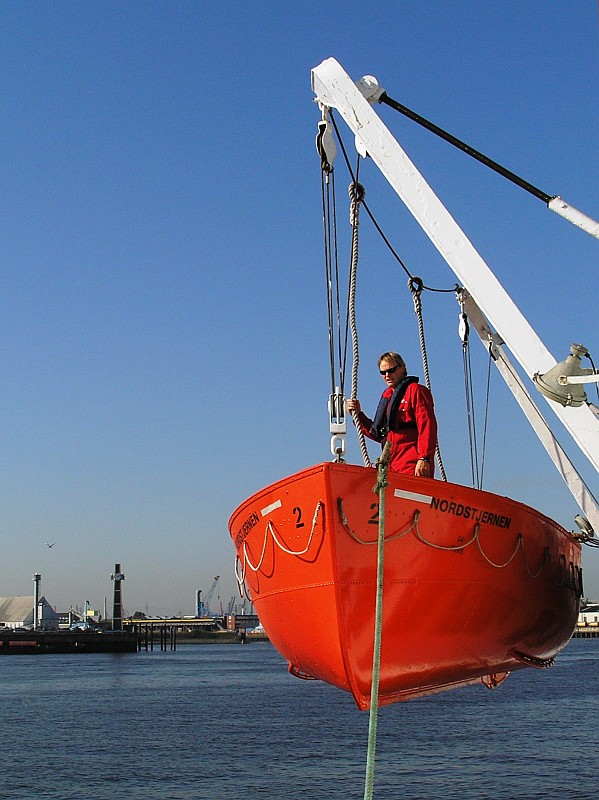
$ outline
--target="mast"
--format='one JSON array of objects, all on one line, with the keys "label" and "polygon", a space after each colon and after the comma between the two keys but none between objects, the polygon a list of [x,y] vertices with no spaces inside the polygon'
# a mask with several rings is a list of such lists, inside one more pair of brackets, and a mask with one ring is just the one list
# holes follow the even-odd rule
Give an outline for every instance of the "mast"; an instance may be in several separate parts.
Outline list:
[{"label": "mast", "polygon": [[[499,334],[529,377],[546,373],[556,366],[556,361],[499,282],[497,278],[373,109],[369,101],[376,102],[384,92],[374,77],[367,76],[355,84],[335,59],[329,58],[312,70],[312,87],[319,105],[337,110],[356,137],[356,147],[361,154],[368,153],[468,292],[474,299],[485,317]],[[546,397],[548,403],[595,468],[599,471],[599,420],[589,405],[584,403],[576,407],[562,405]]]}]

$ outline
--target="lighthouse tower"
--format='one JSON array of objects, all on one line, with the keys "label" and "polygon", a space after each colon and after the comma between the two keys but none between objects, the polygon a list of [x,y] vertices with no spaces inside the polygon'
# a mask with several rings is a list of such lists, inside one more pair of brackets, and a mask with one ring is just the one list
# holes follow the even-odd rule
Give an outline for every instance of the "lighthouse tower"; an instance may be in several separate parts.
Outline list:
[{"label": "lighthouse tower", "polygon": [[41,576],[38,572],[33,575],[34,588],[33,611],[33,629],[36,630],[39,628],[40,624],[39,605],[40,599],[40,588]]},{"label": "lighthouse tower", "polygon": [[113,616],[112,623],[112,630],[122,630],[122,607],[121,582],[125,579],[125,575],[121,571],[121,566],[118,562],[115,566],[115,570],[111,577],[114,582]]}]

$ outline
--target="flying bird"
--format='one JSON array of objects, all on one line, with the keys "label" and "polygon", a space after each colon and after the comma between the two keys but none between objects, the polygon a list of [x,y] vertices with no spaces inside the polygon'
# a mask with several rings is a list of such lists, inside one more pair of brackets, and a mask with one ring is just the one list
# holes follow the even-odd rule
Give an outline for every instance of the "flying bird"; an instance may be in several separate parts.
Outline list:
[{"label": "flying bird", "polygon": [[55,543],[44,542],[46,543],[44,544],[46,544],[48,548],[52,548],[53,547]]}]

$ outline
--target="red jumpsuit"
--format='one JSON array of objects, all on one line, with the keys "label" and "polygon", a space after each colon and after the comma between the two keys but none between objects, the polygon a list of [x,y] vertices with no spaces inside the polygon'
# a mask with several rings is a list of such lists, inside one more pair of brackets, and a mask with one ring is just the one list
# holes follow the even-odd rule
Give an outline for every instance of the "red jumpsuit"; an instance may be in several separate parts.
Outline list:
[{"label": "red jumpsuit", "polygon": [[[437,426],[432,395],[427,387],[415,382],[408,385],[404,395],[389,421],[389,431],[386,438],[392,445],[389,468],[395,472],[414,475],[417,459],[426,458],[429,462],[432,476],[434,472],[434,458],[437,445]],[[359,421],[366,436],[376,441],[382,441],[372,431],[373,421],[360,411]],[[390,400],[394,388],[389,386],[381,396]]]}]

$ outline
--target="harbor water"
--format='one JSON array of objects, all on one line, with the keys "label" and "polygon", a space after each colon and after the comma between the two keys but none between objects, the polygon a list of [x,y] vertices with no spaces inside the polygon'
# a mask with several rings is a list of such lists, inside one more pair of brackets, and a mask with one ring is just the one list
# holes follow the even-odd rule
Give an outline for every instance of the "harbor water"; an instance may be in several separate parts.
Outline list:
[{"label": "harbor water", "polygon": [[[176,651],[117,654],[10,656],[0,660],[1,798],[52,798],[56,800],[151,800],[249,800],[265,798],[344,800],[363,797],[369,712],[358,712],[350,696],[319,682],[305,682],[290,676],[282,659],[267,642],[244,645],[181,645]],[[374,797],[403,800],[472,799],[538,800],[566,796],[571,800],[595,800],[598,794],[599,710],[599,640],[573,640],[550,670],[527,669],[514,673],[496,690],[471,687],[380,709]]]}]

